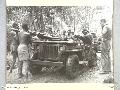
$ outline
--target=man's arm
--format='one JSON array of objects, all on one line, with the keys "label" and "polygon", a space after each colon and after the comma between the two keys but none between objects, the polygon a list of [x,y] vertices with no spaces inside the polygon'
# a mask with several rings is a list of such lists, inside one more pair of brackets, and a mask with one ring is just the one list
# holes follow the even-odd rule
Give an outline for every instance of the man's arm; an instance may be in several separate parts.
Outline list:
[{"label": "man's arm", "polygon": [[105,34],[106,34],[108,28],[105,26],[102,31],[103,36]]},{"label": "man's arm", "polygon": [[32,45],[32,37],[29,33],[28,36],[28,44]]},{"label": "man's arm", "polygon": [[15,35],[17,42],[18,46],[20,42],[19,39],[19,35],[17,31],[16,33],[16,37]]}]

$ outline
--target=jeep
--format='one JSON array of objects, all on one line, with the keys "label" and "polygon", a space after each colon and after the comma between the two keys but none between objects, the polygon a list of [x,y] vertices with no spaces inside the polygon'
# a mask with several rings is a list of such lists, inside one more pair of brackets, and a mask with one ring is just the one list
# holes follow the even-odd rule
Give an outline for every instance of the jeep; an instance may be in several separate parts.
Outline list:
[{"label": "jeep", "polygon": [[40,72],[41,72],[42,68],[42,67],[46,67],[50,66],[50,67],[52,66],[64,68],[66,76],[71,79],[76,77],[78,74],[80,64],[78,63],[81,61],[88,61],[88,66],[91,67],[96,65],[96,51],[94,50],[94,46],[90,45],[85,45],[74,41],[74,42],[67,41],[63,40],[60,40],[53,38],[52,39],[45,41],[36,40],[32,42],[33,48],[34,53],[30,61],[30,71],[32,74],[36,74]]}]

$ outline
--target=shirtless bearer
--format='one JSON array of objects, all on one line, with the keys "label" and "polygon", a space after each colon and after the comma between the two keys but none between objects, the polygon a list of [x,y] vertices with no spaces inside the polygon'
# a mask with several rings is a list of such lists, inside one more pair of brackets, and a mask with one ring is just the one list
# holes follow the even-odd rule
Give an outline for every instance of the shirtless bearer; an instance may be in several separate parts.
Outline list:
[{"label": "shirtless bearer", "polygon": [[23,76],[25,76],[27,79],[30,72],[29,71],[29,66],[30,54],[29,50],[31,49],[29,47],[31,43],[31,40],[30,33],[28,33],[28,25],[26,24],[22,24],[22,29],[24,30],[21,30],[20,34],[19,32],[19,41],[20,43],[18,47],[18,55],[19,59],[18,72],[18,77],[21,78]]},{"label": "shirtless bearer", "polygon": [[16,60],[18,56],[17,47],[18,49],[19,41],[18,35],[19,29],[19,27],[17,23],[13,23],[12,27],[13,25],[12,31],[14,31],[14,35],[11,46],[11,54],[13,55],[13,59],[12,64],[10,68],[10,73],[12,73],[12,71],[15,67]]}]

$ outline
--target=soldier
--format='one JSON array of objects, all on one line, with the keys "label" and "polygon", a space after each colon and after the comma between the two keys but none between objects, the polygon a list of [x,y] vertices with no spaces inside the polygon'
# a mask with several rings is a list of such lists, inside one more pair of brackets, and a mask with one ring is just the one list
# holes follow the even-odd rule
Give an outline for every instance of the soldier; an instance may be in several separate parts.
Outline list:
[{"label": "soldier", "polygon": [[[19,79],[20,78],[24,75],[26,78],[27,80],[29,74],[30,75],[31,75],[29,70],[29,66],[30,54],[30,47],[29,47],[31,43],[31,37],[29,32],[28,34],[28,25],[26,24],[22,24],[22,30],[19,34],[19,41],[20,43],[18,47],[18,55],[19,59],[18,74]],[[24,69],[24,74],[23,72]]]},{"label": "soldier", "polygon": [[82,33],[83,33],[82,39],[84,44],[87,45],[91,45],[92,43],[92,37],[93,36],[89,35],[89,31],[87,29],[83,29]]},{"label": "soldier", "polygon": [[12,27],[13,26],[12,30],[15,32],[12,42],[11,47],[11,53],[13,56],[13,60],[12,64],[10,68],[10,73],[12,73],[12,71],[15,67],[15,63],[18,56],[17,47],[18,49],[19,41],[18,36],[19,28],[18,24],[14,23],[13,23]]},{"label": "soldier", "polygon": [[81,38],[82,42],[83,40],[84,46],[84,51],[83,56],[85,57],[84,60],[85,60],[89,57],[90,53],[90,47],[92,43],[92,37],[93,36],[89,35],[89,31],[87,29],[83,29],[82,34],[83,32],[83,36]]},{"label": "soldier", "polygon": [[111,35],[111,31],[109,27],[107,26],[106,21],[105,19],[101,19],[100,23],[102,28],[102,44],[101,57],[102,70],[103,71],[99,73],[103,74],[107,74],[107,73],[111,72],[111,65],[110,58],[109,53],[110,55],[110,51],[111,45],[110,47]]}]

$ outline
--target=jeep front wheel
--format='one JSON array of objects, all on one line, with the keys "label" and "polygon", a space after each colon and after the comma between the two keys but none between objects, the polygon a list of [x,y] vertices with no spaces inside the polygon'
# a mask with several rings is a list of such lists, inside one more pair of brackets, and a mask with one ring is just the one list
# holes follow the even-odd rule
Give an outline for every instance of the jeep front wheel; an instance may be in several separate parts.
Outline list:
[{"label": "jeep front wheel", "polygon": [[72,79],[76,77],[78,75],[79,65],[79,59],[77,55],[70,55],[72,56],[68,56],[68,58],[66,62],[66,74],[68,78],[68,79]]}]

